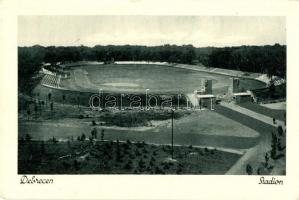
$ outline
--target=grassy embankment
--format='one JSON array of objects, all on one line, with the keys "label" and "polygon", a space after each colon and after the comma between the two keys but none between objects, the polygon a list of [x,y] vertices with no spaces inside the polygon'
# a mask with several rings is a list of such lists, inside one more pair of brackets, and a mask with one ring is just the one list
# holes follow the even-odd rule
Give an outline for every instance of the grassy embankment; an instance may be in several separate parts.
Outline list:
[{"label": "grassy embankment", "polygon": [[[92,111],[90,108],[78,105],[74,105],[61,103],[57,103],[52,101],[38,101],[33,100],[23,95],[19,95],[19,118],[23,120],[32,120],[36,121],[53,120],[57,120],[67,118],[74,118],[87,120],[90,119],[90,123],[94,122],[109,126],[131,127],[146,126],[151,126],[150,120],[166,120],[171,118],[172,116],[170,111],[165,109],[145,110],[138,109],[126,110],[117,110],[105,109],[101,111]],[[182,117],[191,113],[191,111],[181,110],[174,113],[174,118],[177,119]],[[51,102],[53,106],[51,109]]]}]

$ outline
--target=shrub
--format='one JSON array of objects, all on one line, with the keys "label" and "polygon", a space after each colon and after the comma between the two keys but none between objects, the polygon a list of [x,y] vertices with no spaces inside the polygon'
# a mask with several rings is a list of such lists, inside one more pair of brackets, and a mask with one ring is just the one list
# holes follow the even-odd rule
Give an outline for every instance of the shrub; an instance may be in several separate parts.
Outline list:
[{"label": "shrub", "polygon": [[41,143],[41,150],[40,150],[42,155],[46,154],[45,153],[45,144],[43,140]]},{"label": "shrub", "polygon": [[278,130],[278,135],[281,136],[283,135],[283,130],[282,126],[278,126],[277,132]]},{"label": "shrub", "polygon": [[163,169],[166,170],[167,170],[171,167],[167,164],[168,163],[164,164]]},{"label": "shrub", "polygon": [[135,159],[135,156],[132,154],[130,154],[129,157],[131,159]]},{"label": "shrub", "polygon": [[149,152],[145,149],[147,148],[143,148],[142,152],[146,154],[147,153]]},{"label": "shrub", "polygon": [[124,168],[128,170],[132,169],[132,162],[130,161],[128,161],[124,167]]},{"label": "shrub", "polygon": [[136,144],[137,148],[142,148],[143,147],[142,143],[138,142]]},{"label": "shrub", "polygon": [[176,170],[176,174],[181,174],[183,170],[181,166],[179,165]]},{"label": "shrub", "polygon": [[83,119],[84,117],[81,113],[79,116],[79,119]]},{"label": "shrub", "polygon": [[155,174],[165,174],[165,172],[158,167],[155,167]]},{"label": "shrub", "polygon": [[250,164],[247,164],[246,168],[246,172],[248,175],[252,175],[253,171],[253,170]]},{"label": "shrub", "polygon": [[135,155],[137,156],[141,156],[141,154],[137,148],[135,151]]},{"label": "shrub", "polygon": [[64,160],[62,164],[64,168],[65,169],[69,169],[71,165],[65,161]]},{"label": "shrub", "polygon": [[57,145],[58,141],[53,135],[52,141],[55,145],[56,143]]},{"label": "shrub", "polygon": [[143,159],[141,159],[138,164],[139,164],[139,168],[145,168],[146,166],[145,165],[145,161],[144,163]]},{"label": "shrub", "polygon": [[73,163],[75,170],[79,170],[80,167],[78,161],[75,159],[73,162]]},{"label": "shrub", "polygon": [[83,141],[85,141],[86,137],[84,133],[82,133],[81,138],[80,140]]}]

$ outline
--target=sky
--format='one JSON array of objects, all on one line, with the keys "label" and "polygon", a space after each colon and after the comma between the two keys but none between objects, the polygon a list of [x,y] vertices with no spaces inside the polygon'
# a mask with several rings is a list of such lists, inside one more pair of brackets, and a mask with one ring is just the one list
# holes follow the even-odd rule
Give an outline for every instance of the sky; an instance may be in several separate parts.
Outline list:
[{"label": "sky", "polygon": [[143,45],[152,46],[168,44],[185,45],[190,44],[196,47],[214,46],[218,47],[246,45],[271,45],[277,43],[282,44],[286,44],[286,23],[284,17],[270,17],[220,16],[19,16],[18,21],[18,46],[25,46],[39,45],[48,46],[78,46],[83,45],[87,46],[104,45]]}]

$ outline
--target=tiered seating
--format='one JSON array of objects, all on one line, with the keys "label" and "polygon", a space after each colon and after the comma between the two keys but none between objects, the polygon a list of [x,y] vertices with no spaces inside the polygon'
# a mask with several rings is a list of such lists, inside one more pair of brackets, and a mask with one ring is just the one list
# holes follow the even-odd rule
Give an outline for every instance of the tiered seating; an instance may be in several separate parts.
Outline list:
[{"label": "tiered seating", "polygon": [[286,83],[285,79],[278,79],[274,81],[274,85],[276,86],[281,85],[285,83]]},{"label": "tiered seating", "polygon": [[55,88],[59,88],[59,81],[60,77],[55,74],[54,75],[46,74],[43,79],[41,83],[42,85]]}]

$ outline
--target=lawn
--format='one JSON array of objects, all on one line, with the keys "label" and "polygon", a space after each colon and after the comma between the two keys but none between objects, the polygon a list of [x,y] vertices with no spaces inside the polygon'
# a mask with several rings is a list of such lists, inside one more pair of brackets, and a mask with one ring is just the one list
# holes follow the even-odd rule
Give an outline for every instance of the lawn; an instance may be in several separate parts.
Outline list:
[{"label": "lawn", "polygon": [[262,134],[267,134],[271,135],[271,129],[272,131],[274,127],[270,125],[264,123],[258,120],[243,114],[225,107],[220,105],[216,105],[215,108],[215,112],[216,112],[233,120],[236,121],[241,124],[251,128]]},{"label": "lawn", "polygon": [[285,119],[285,115],[286,111],[284,110],[271,109],[260,105],[256,103],[253,103],[249,102],[247,103],[243,103],[237,104],[240,106],[248,109],[261,114],[268,116],[272,118],[275,118],[279,120],[284,121]]}]

